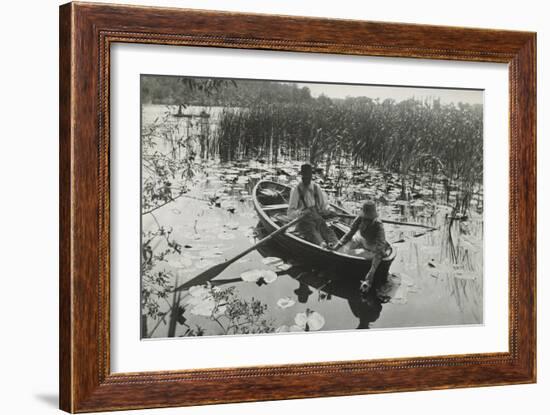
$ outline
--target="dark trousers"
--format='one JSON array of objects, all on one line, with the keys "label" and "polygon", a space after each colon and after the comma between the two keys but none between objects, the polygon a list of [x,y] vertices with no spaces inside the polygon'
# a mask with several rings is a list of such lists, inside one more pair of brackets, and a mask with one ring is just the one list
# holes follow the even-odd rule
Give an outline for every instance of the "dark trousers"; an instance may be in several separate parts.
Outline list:
[{"label": "dark trousers", "polygon": [[310,213],[300,221],[297,226],[297,229],[306,241],[319,245],[320,245],[324,242],[331,244],[335,244],[338,240],[333,230],[328,227],[325,220],[318,213]]}]

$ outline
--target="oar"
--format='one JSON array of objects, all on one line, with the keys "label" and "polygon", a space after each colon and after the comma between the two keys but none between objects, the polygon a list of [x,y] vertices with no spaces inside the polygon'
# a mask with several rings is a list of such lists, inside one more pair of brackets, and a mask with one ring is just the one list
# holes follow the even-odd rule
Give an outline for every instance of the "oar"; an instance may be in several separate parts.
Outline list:
[{"label": "oar", "polygon": [[201,285],[213,279],[233,263],[271,240],[275,236],[284,232],[284,231],[297,223],[306,216],[302,215],[276,230],[264,238],[254,245],[248,248],[239,254],[224,262],[213,266],[185,283],[175,288],[174,291],[179,291],[184,290],[196,285]]},{"label": "oar", "polygon": [[[436,228],[430,228],[426,230],[426,231],[419,234],[414,235],[410,238],[407,238],[410,239],[418,238],[436,230],[438,229]],[[394,244],[406,242],[407,239],[400,238],[402,239],[400,239],[395,241],[393,241],[389,244]]]},{"label": "oar", "polygon": [[[421,224],[415,223],[404,222],[394,221],[382,219],[383,223],[399,225],[415,227],[418,227],[432,230],[436,230],[437,228]],[[347,214],[342,214],[334,213],[333,216],[345,218],[349,218],[354,219],[358,216]]]}]

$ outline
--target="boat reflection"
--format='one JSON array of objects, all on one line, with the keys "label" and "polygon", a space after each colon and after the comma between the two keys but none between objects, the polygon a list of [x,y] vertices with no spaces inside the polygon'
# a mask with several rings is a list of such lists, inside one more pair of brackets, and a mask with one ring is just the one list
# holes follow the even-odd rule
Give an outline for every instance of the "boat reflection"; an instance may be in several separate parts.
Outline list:
[{"label": "boat reflection", "polygon": [[372,323],[376,321],[380,316],[385,299],[378,296],[376,288],[365,294],[361,293],[358,281],[353,278],[347,280],[325,271],[307,270],[300,266],[295,266],[285,272],[297,281],[300,286],[294,291],[300,303],[307,303],[309,296],[318,292],[322,300],[330,301],[332,297],[339,297],[347,300],[350,309],[354,316],[359,320],[357,329],[368,329]]},{"label": "boat reflection", "polygon": [[[274,244],[269,244],[259,249],[260,254],[265,257],[280,257],[286,262],[296,264],[286,271],[279,271],[278,276],[287,275],[298,282],[298,287],[293,291],[299,303],[306,304],[316,292],[320,296],[319,300],[330,301],[334,296],[347,300],[351,312],[358,320],[357,329],[368,329],[380,316],[384,303],[389,300],[389,296],[380,295],[381,292],[387,293],[391,291],[392,278],[387,281],[376,281],[372,289],[366,294],[360,291],[360,283],[355,276],[345,278],[345,270],[341,270],[338,274],[329,270],[317,270],[305,265],[297,263],[300,258],[290,258]],[[257,236],[262,239],[264,231],[260,224],[257,229]]]}]

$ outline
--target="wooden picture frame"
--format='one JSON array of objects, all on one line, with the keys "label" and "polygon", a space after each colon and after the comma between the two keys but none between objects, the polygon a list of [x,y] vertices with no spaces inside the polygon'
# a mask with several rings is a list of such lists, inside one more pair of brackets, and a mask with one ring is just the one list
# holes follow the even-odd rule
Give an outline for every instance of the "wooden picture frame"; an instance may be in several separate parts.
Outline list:
[{"label": "wooden picture frame", "polygon": [[[536,381],[536,33],[280,16],[98,4],[70,3],[60,7],[60,408],[69,412],[83,412],[329,396],[526,383]],[[509,64],[510,187],[509,292],[509,352],[394,359],[293,364],[276,366],[135,373],[110,373],[110,317],[109,122],[109,93],[110,45],[120,43],[204,46],[222,48],[253,49],[503,63]]]}]

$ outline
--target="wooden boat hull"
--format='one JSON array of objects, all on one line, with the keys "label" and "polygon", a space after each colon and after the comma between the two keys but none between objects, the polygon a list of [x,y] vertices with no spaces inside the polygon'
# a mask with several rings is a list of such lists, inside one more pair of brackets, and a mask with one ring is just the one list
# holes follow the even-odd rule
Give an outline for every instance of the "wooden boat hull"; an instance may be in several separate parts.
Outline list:
[{"label": "wooden boat hull", "polygon": [[[371,266],[371,261],[361,257],[349,255],[329,250],[309,242],[291,233],[287,232],[276,236],[273,243],[288,256],[295,258],[300,262],[305,263],[318,270],[325,269],[336,270],[341,278],[361,278],[367,273]],[[280,227],[270,213],[269,209],[274,206],[282,206],[281,201],[287,201],[290,194],[290,187],[272,181],[261,181],[256,184],[253,193],[254,206],[262,226],[267,233],[273,232]],[[390,254],[382,260],[375,274],[375,286],[385,282],[392,262],[395,257],[395,251],[392,247]],[[333,205],[331,207],[341,213],[350,214],[338,206]],[[335,231],[342,233],[346,228],[346,224],[340,224],[339,228]]]}]

